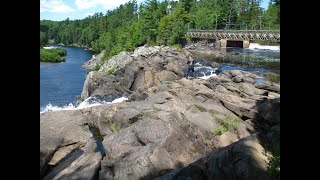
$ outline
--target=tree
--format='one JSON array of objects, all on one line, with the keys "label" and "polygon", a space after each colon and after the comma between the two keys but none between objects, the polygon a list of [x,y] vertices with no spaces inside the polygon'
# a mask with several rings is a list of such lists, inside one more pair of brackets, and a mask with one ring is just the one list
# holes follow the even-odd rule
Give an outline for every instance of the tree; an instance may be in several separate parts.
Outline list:
[{"label": "tree", "polygon": [[268,29],[279,29],[280,27],[280,0],[279,1],[275,0],[273,0],[269,2],[268,9],[267,8],[265,15],[264,13],[265,25]]},{"label": "tree", "polygon": [[168,0],[163,1],[149,0],[138,6],[136,0],[132,0],[112,10],[108,10],[104,15],[102,12],[97,13],[80,20],[72,20],[68,19],[61,21],[40,20],[40,46],[44,45],[49,41],[54,40],[55,43],[62,43],[66,45],[76,45],[88,47],[92,47],[94,51],[99,52],[106,49],[106,57],[116,54],[124,50],[133,50],[133,48],[146,44],[170,45],[177,44],[184,44],[186,30],[190,28],[203,29],[222,29],[226,28],[237,29],[258,29],[261,23],[262,28],[278,29],[280,26],[280,0],[271,0],[267,10],[263,11],[260,5],[261,0],[188,0],[170,1],[171,9],[171,14],[167,10]]},{"label": "tree", "polygon": [[40,47],[42,47],[47,44],[47,36],[45,32],[40,31]]},{"label": "tree", "polygon": [[141,19],[143,22],[143,26],[142,28],[143,30],[146,34],[147,38],[147,42],[151,44],[154,44],[156,40],[156,32],[158,28],[158,23],[160,20],[156,13],[154,12],[157,12],[158,4],[156,0],[147,0],[147,1],[144,8],[142,10],[141,15],[142,13],[142,17]]}]

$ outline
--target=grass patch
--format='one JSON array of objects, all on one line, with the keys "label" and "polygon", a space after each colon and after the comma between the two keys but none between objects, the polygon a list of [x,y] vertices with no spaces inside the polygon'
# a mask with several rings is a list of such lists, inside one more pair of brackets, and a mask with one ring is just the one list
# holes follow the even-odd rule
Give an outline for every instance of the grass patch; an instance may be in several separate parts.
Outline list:
[{"label": "grass patch", "polygon": [[150,111],[146,112],[142,112],[141,115],[142,117],[146,117],[149,116],[155,112],[153,111]]},{"label": "grass patch", "polygon": [[103,56],[102,54],[101,61],[103,62],[107,60],[111,57],[109,53],[106,52],[108,51],[104,51]]},{"label": "grass patch", "polygon": [[115,63],[117,62],[112,62],[114,63],[109,63],[106,70],[107,74],[110,75],[115,73],[117,64]]},{"label": "grass patch", "polygon": [[224,127],[220,127],[216,129],[212,132],[212,136],[211,137],[213,138],[217,135],[221,135],[229,130]]},{"label": "grass patch", "polygon": [[111,126],[112,131],[115,132],[119,131],[119,127],[117,123],[115,122],[113,122]]},{"label": "grass patch", "polygon": [[183,47],[179,44],[175,44],[173,45],[172,46],[172,47],[178,49],[176,50],[181,50],[182,48]]},{"label": "grass patch", "polygon": [[94,70],[97,71],[101,68],[102,64],[99,62],[98,61],[94,67]]},{"label": "grass patch", "polygon": [[202,107],[202,106],[194,104],[194,106],[198,111],[202,112],[206,111],[206,108]]},{"label": "grass patch", "polygon": [[[226,114],[225,119],[221,119],[217,118],[217,119],[221,126],[213,131],[211,137],[213,138],[217,135],[221,135],[226,132],[228,131],[235,132],[236,132],[237,125],[239,120],[241,120],[241,119],[240,115],[239,117],[231,118],[227,115]],[[214,117],[214,114],[211,115]]]}]

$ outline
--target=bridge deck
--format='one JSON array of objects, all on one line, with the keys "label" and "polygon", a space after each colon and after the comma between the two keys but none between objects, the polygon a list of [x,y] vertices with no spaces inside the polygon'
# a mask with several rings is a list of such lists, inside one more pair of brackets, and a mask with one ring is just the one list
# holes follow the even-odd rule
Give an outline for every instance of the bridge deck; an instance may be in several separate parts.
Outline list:
[{"label": "bridge deck", "polygon": [[271,40],[280,41],[280,31],[278,30],[189,30],[186,34],[187,37],[195,38],[208,39],[216,39],[221,40],[219,39],[234,40]]}]

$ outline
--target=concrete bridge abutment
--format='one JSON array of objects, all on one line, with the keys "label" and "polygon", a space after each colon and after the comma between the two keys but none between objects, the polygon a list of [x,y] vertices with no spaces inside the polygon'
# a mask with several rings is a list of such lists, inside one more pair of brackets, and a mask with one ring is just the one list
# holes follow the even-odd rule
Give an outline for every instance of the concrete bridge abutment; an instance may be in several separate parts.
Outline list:
[{"label": "concrete bridge abutment", "polygon": [[[227,48],[225,47],[229,46],[233,47],[233,44],[232,46],[231,42],[230,43],[228,46],[228,41],[227,39],[220,39],[220,47],[223,48]],[[249,48],[249,44],[250,44],[249,40],[242,40],[242,44],[242,48]],[[239,45],[239,44],[235,46],[238,47],[240,47],[241,45],[239,46]],[[233,41],[234,40],[228,40],[230,41]],[[239,42],[238,40],[237,42]]]},{"label": "concrete bridge abutment", "polygon": [[220,42],[220,47],[223,48],[227,47],[227,40],[225,39],[221,39]]},{"label": "concrete bridge abutment", "polygon": [[250,45],[249,41],[250,40],[243,40],[243,48],[249,48],[249,43]]}]

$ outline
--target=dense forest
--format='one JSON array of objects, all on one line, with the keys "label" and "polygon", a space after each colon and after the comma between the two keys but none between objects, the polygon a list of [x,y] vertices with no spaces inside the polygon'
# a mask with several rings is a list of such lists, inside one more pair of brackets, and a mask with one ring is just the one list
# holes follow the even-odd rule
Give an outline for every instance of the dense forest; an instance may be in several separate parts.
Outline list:
[{"label": "dense forest", "polygon": [[106,14],[100,12],[81,20],[72,20],[68,19],[61,21],[40,20],[40,48],[48,43],[62,44],[66,45],[87,47],[93,49],[96,53],[106,49],[105,57],[109,57],[125,50],[129,51],[137,47],[145,44],[154,45],[168,45],[183,44],[186,40],[184,36],[185,32],[189,29],[248,29],[252,30],[261,29],[280,29],[280,0],[271,0],[266,11],[260,7],[261,0],[189,0],[169,1],[147,0],[142,4],[137,4],[136,0],[130,0],[128,3],[121,5],[116,9],[107,11]]}]

